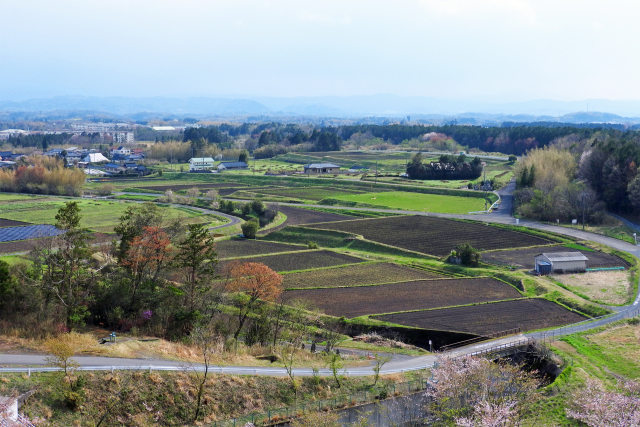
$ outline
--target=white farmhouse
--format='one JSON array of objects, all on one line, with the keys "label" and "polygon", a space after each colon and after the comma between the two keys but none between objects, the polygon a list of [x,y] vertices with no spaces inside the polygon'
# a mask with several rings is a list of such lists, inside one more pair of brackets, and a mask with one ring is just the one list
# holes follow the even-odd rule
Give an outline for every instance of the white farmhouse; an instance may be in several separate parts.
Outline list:
[{"label": "white farmhouse", "polygon": [[214,159],[210,157],[204,157],[202,158],[191,158],[189,161],[189,171],[191,172],[206,171],[210,171],[213,167],[214,163]]},{"label": "white farmhouse", "polygon": [[121,145],[121,146],[118,147],[111,150],[111,155],[114,156],[127,156],[132,154],[132,152],[130,148]]}]

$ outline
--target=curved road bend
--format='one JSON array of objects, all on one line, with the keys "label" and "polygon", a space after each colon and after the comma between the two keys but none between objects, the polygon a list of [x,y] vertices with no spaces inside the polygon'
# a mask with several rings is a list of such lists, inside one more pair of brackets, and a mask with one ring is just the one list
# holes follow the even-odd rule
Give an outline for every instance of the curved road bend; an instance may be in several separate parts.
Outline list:
[{"label": "curved road bend", "polygon": [[[501,345],[512,344],[526,338],[541,339],[552,336],[559,336],[588,330],[640,314],[640,287],[633,304],[622,307],[617,313],[601,318],[542,332],[527,333],[474,344],[449,351],[447,354],[458,355],[473,353]],[[130,370],[145,370],[149,369],[182,371],[189,370],[204,370],[203,365],[156,359],[130,359],[84,356],[74,357],[81,370],[109,370],[113,369]],[[548,231],[585,240],[591,240],[640,257],[640,251],[637,246],[612,238],[578,230],[528,221],[520,221],[521,226]],[[506,210],[506,204],[509,194],[505,194],[503,204],[498,212],[478,215],[456,215],[383,209],[344,207],[344,209],[399,213],[450,218],[470,219],[503,224],[514,224],[514,220]],[[46,355],[0,354],[0,366],[12,365],[12,367],[0,367],[0,372],[52,371],[56,368],[47,367]],[[395,358],[382,367],[380,374],[390,374],[422,369],[433,366],[437,355],[424,355],[426,356]],[[238,375],[258,375],[281,376],[288,375],[283,368],[228,366],[210,367],[211,372]],[[372,366],[347,368],[343,374],[351,376],[362,376],[373,375]],[[313,370],[306,368],[293,369],[293,374],[297,376],[313,376]],[[331,371],[324,369],[319,371],[320,375],[327,376],[331,375]],[[314,206],[326,208],[323,204]],[[333,206],[336,210],[342,208]]]},{"label": "curved road bend", "polygon": [[[210,227],[209,230],[213,230],[231,226],[240,223],[243,219],[222,212],[206,208],[199,207],[195,206],[175,203],[170,203],[170,206],[175,207],[183,207],[199,211],[203,214],[209,214],[218,216],[229,220],[229,222],[218,226]],[[144,195],[155,196],[159,197],[162,195],[155,193],[142,193],[118,192],[113,195]],[[145,201],[135,200],[128,200],[126,201],[140,203],[145,203]],[[151,202],[154,203],[162,203],[160,202]]]}]

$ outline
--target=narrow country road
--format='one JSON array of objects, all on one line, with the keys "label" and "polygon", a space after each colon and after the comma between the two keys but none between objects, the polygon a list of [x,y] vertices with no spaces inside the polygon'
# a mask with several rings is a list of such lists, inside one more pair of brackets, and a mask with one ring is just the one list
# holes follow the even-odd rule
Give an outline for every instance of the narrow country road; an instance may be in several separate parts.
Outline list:
[{"label": "narrow country road", "polygon": [[[480,352],[494,347],[514,344],[526,339],[541,340],[589,330],[623,319],[640,315],[640,285],[639,292],[631,304],[620,308],[618,312],[610,315],[542,332],[532,332],[474,344],[452,350],[442,354],[459,355]],[[87,356],[74,357],[81,370],[171,370],[175,371],[204,370],[204,365],[156,359],[129,359]],[[514,188],[511,184],[500,192],[502,200],[500,208],[493,213],[473,215],[440,214],[406,210],[402,211],[386,209],[347,207],[331,206],[332,209],[343,209],[395,213],[475,220],[493,223],[508,224],[515,224],[515,220],[511,215],[511,194]],[[569,228],[545,224],[528,220],[519,222],[520,226],[547,231],[580,239],[594,241],[631,254],[640,258],[640,251],[637,246],[615,239],[604,236]],[[0,354],[0,372],[52,371],[56,368],[47,367],[46,355],[18,354]],[[380,374],[391,374],[423,369],[433,366],[437,356],[432,354],[426,356],[394,358],[382,367]],[[213,372],[237,375],[253,375],[286,376],[285,368],[229,366],[209,367]],[[350,376],[362,376],[373,375],[373,366],[347,368],[343,374]],[[294,376],[310,376],[314,374],[312,370],[307,368],[298,368],[293,370]],[[328,376],[332,375],[331,371],[324,369],[319,371],[319,375]],[[328,208],[323,205],[303,205],[309,207]],[[299,204],[279,203],[283,205],[300,206]],[[211,212],[223,216],[217,211]]]},{"label": "narrow country road", "polygon": [[[229,220],[229,222],[218,226],[210,227],[209,230],[214,230],[218,229],[232,226],[240,223],[242,219],[216,210],[189,205],[187,205],[176,203],[170,203],[169,205],[173,207],[183,207],[200,211],[203,214],[209,214],[218,216]],[[137,195],[154,196],[161,197],[162,195],[155,193],[144,193],[122,192],[118,192],[113,195]],[[130,202],[145,203],[145,201],[133,200],[127,200]],[[158,202],[151,202],[154,203],[160,203]]]}]

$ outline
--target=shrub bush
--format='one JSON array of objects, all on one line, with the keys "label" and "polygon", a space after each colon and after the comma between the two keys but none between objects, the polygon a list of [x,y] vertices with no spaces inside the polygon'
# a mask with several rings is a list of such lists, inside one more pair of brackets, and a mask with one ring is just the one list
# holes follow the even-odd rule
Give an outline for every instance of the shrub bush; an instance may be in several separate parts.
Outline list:
[{"label": "shrub bush", "polygon": [[257,231],[259,227],[259,226],[258,222],[254,219],[247,221],[241,225],[242,232],[245,237],[251,239],[255,239]]}]

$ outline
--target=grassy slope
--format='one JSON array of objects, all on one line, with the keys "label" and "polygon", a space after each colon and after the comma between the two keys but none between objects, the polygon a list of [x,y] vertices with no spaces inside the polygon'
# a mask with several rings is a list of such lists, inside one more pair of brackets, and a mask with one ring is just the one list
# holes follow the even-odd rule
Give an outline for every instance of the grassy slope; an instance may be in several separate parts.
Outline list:
[{"label": "grassy slope", "polygon": [[[65,406],[62,392],[68,388],[60,374],[39,374],[29,377],[17,374],[0,375],[0,394],[7,394],[13,390],[20,392],[36,390],[21,410],[30,417],[39,417],[47,420],[47,424],[60,426],[81,425],[95,425],[104,414],[108,412],[104,425],[191,425],[194,411],[196,379],[194,373],[146,372],[98,372],[81,374],[85,384],[80,393],[84,396],[84,403],[74,411]],[[341,381],[342,387],[335,387],[335,382],[329,378],[299,378],[297,401],[289,378],[210,375],[206,384],[203,399],[203,410],[200,422],[210,423],[244,415],[255,414],[316,400],[343,399],[351,394],[366,390],[374,396],[384,388],[392,389],[394,381],[405,381],[405,377],[382,378],[377,387],[372,387],[373,380],[369,378],[346,378]]]},{"label": "grassy slope", "polygon": [[544,398],[531,407],[528,418],[522,425],[578,425],[575,421],[567,419],[564,409],[572,403],[572,394],[583,386],[587,378],[594,378],[603,382],[607,387],[615,388],[619,377],[637,380],[640,376],[640,345],[638,339],[640,335],[640,325],[621,322],[611,326],[587,333],[583,333],[569,336],[553,344],[550,348],[562,357],[565,363],[565,370],[555,382],[543,391]]},{"label": "grassy slope", "polygon": [[[43,223],[53,224],[58,209],[67,201],[72,199],[50,197],[44,200],[38,198],[8,203],[0,204],[0,217],[4,218],[24,221],[38,224]],[[95,231],[106,232],[111,232],[118,222],[120,217],[131,204],[130,202],[109,201],[101,200],[80,200],[74,199],[80,206],[82,218],[82,225]],[[189,222],[220,222],[208,216],[201,216],[199,211],[181,208],[165,207],[164,210],[169,218],[182,218],[189,219]]]}]

